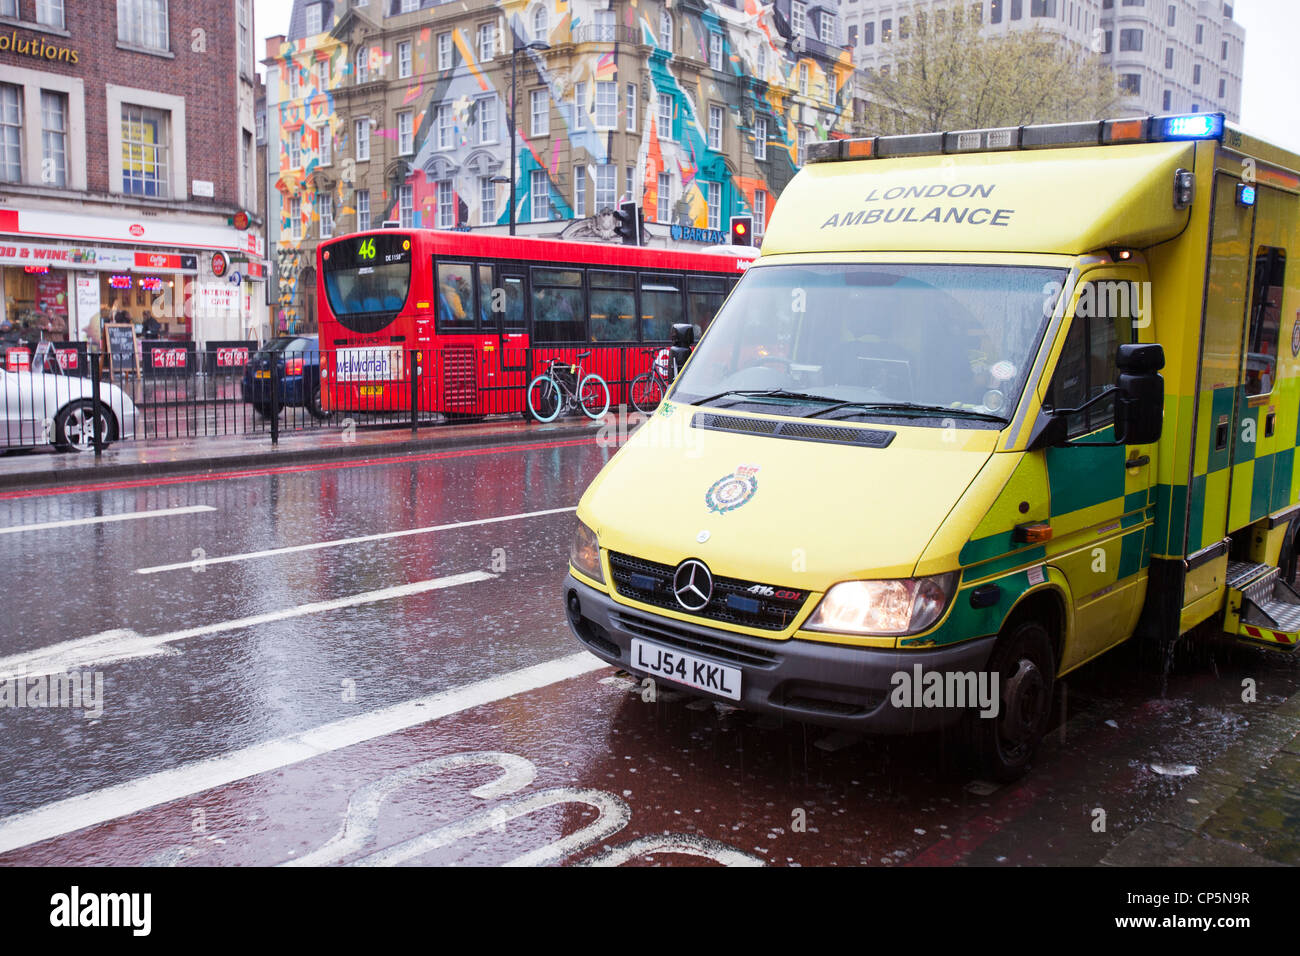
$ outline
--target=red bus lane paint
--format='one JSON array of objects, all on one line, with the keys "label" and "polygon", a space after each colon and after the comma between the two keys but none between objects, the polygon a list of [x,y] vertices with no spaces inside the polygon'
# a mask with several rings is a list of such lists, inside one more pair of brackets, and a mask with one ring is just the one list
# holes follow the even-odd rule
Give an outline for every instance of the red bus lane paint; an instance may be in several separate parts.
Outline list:
[{"label": "red bus lane paint", "polygon": [[339,469],[435,461],[483,455],[533,451],[596,444],[599,438],[594,436],[556,441],[504,445],[377,458],[362,458],[320,463],[257,468],[94,483],[84,483],[0,492],[0,500],[149,487],[262,477],[272,475],[335,470]]}]

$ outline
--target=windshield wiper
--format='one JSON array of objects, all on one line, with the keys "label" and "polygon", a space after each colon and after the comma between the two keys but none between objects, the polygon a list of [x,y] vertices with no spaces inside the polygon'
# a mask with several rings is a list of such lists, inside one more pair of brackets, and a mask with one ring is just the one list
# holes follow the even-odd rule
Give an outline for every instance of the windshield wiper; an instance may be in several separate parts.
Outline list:
[{"label": "windshield wiper", "polygon": [[687,404],[698,405],[705,405],[730,396],[751,397],[768,397],[792,401],[815,402],[835,402],[834,398],[787,390],[778,388],[765,390],[745,389],[730,389],[702,399],[691,401]]},{"label": "windshield wiper", "polygon": [[1005,423],[1006,418],[988,413],[954,407],[906,402],[881,403],[848,401],[837,403],[811,412],[801,417],[810,418],[819,417],[838,410],[850,408],[866,412],[879,411],[896,411],[930,413],[938,413],[957,417],[974,418]]}]

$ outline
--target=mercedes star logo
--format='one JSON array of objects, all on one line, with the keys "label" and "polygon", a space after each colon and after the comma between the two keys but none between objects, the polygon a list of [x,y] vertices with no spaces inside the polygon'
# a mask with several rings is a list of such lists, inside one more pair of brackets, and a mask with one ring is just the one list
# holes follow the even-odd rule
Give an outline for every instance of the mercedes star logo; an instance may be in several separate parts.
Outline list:
[{"label": "mercedes star logo", "polygon": [[690,612],[698,612],[707,606],[711,598],[713,589],[713,581],[711,573],[704,563],[695,559],[688,559],[680,564],[676,569],[673,580],[673,591],[678,604]]}]

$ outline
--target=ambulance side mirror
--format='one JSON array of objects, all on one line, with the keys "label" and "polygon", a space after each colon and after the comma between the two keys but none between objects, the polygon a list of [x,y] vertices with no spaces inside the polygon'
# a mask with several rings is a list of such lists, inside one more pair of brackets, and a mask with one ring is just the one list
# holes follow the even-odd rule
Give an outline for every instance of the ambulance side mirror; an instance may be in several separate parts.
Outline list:
[{"label": "ambulance side mirror", "polygon": [[1161,436],[1163,417],[1164,389],[1163,377],[1158,373],[1165,363],[1163,348],[1158,344],[1120,345],[1117,358],[1119,373],[1117,384],[1115,434],[1117,442],[1129,445],[1153,443]]},{"label": "ambulance side mirror", "polygon": [[671,367],[669,371],[670,377],[675,378],[676,374],[689,358],[695,341],[694,337],[695,331],[691,324],[683,323],[673,324],[671,331]]}]

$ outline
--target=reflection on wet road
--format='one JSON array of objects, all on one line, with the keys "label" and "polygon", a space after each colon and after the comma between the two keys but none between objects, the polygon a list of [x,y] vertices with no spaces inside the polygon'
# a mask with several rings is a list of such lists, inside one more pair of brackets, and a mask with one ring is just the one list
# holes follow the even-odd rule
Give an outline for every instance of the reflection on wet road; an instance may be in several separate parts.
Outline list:
[{"label": "reflection on wet road", "polygon": [[[6,755],[0,779],[0,863],[547,863],[799,864],[1094,863],[1182,784],[1150,770],[1151,763],[1203,764],[1228,747],[1255,716],[1289,696],[1300,682],[1294,662],[1242,649],[1164,680],[1142,673],[1126,649],[1108,655],[1064,681],[1056,726],[1031,777],[1000,790],[957,775],[939,736],[859,741],[813,727],[759,718],[660,688],[655,700],[577,647],[564,624],[559,592],[577,499],[613,449],[568,444],[547,448],[481,450],[424,461],[0,500],[0,555],[10,572],[10,612],[0,633],[0,673],[79,673],[102,679],[102,710],[10,705],[0,710]],[[1246,677],[1257,681],[1258,702],[1240,700]]]}]

